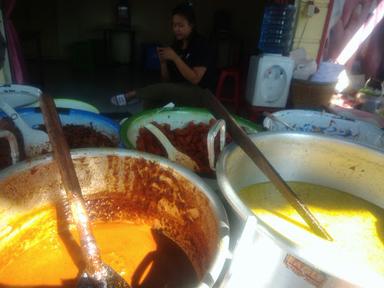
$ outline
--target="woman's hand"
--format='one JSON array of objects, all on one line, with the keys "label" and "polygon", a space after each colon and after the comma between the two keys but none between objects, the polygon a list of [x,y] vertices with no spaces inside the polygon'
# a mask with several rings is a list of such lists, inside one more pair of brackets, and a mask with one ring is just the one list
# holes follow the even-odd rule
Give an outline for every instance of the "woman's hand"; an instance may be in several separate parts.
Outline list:
[{"label": "woman's hand", "polygon": [[169,60],[175,62],[179,56],[176,53],[172,48],[168,47],[165,47],[161,48],[157,48],[158,55],[161,62],[166,61],[164,60]]},{"label": "woman's hand", "polygon": [[168,76],[169,79],[168,73],[162,72],[166,70],[165,60],[173,61],[181,75],[189,82],[196,85],[200,82],[205,73],[207,68],[202,66],[200,67],[189,67],[176,53],[171,47],[166,47],[160,48],[160,46],[157,50],[161,64],[161,68],[165,67],[161,70],[163,79],[167,79],[164,75]]}]

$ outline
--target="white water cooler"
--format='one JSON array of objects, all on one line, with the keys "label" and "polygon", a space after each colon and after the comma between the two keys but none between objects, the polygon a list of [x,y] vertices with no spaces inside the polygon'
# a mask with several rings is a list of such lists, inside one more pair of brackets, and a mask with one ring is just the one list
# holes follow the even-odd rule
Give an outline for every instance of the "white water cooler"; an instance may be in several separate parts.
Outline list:
[{"label": "white water cooler", "polygon": [[246,101],[252,106],[282,108],[286,106],[291,81],[294,68],[294,62],[291,58],[275,54],[263,54],[259,56],[252,56],[250,61],[247,80],[246,93]]}]

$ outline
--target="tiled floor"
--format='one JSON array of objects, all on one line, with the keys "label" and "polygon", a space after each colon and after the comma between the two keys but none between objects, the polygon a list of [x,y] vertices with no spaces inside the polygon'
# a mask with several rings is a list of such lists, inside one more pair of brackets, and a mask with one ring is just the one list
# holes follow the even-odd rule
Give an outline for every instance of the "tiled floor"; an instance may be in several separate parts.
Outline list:
[{"label": "tiled floor", "polygon": [[[160,81],[159,71],[144,71],[140,66],[118,65],[106,65],[92,69],[82,70],[75,69],[67,62],[47,62],[40,66],[35,62],[27,62],[28,68],[29,84],[39,87],[45,92],[56,98],[64,98],[75,99],[83,101],[93,105],[100,110],[101,113],[113,119],[119,120],[141,111],[142,107],[141,103],[128,106],[115,106],[110,103],[110,98],[114,95]],[[240,110],[240,115],[247,118],[248,113],[243,105]],[[226,107],[231,110],[230,104]]]},{"label": "tiled floor", "polygon": [[[143,71],[143,69],[132,66],[124,65],[113,65],[102,67],[87,71],[85,70],[75,70],[67,62],[47,62],[40,66],[33,62],[28,62],[28,69],[29,83],[40,88],[45,92],[56,98],[67,98],[80,100],[91,104],[98,108],[100,112],[114,118],[122,118],[138,112],[141,108],[141,104],[120,107],[110,104],[110,97],[116,94],[150,84],[159,81],[159,71]],[[38,68],[42,66],[42,69]]]}]

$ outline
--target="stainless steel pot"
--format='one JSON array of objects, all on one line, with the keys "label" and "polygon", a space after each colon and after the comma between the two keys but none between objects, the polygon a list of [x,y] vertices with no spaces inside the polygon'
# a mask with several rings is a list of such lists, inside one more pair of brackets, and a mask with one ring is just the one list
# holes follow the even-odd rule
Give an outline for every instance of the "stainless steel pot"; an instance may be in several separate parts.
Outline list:
[{"label": "stainless steel pot", "polygon": [[[318,135],[284,132],[282,133],[259,133],[251,136],[255,143],[286,181],[299,181],[326,186],[350,193],[384,208],[384,153],[374,149],[334,138]],[[256,216],[255,229],[251,232],[253,239],[248,241],[249,249],[243,253],[243,261],[233,261],[242,263],[242,269],[231,268],[232,277],[245,282],[245,286],[227,279],[233,286],[242,287],[248,287],[249,283],[257,283],[259,287],[353,287],[360,285],[366,287],[383,287],[383,275],[378,275],[356,263],[349,263],[344,256],[324,241],[316,238],[313,247],[304,247],[296,244],[273,230]],[[232,144],[226,148],[221,155],[216,168],[219,185],[221,190],[234,212],[243,222],[253,214],[238,197],[237,192],[246,187],[256,183],[269,182],[263,174],[238,146]],[[235,275],[241,270],[242,276]]]},{"label": "stainless steel pot", "polygon": [[[168,237],[175,241],[185,252],[192,263],[201,282],[199,287],[212,287],[219,275],[223,267],[228,249],[229,239],[229,228],[226,213],[221,203],[209,187],[197,176],[188,170],[163,158],[148,154],[135,151],[112,149],[81,149],[71,152],[84,196],[99,193],[108,197],[108,193],[119,193],[131,201],[133,207],[143,207],[143,211],[137,211],[136,215],[144,214],[145,222],[162,229]],[[21,162],[0,172],[0,252],[13,244],[8,240],[16,227],[10,228],[7,223],[43,205],[56,202],[63,195],[59,173],[50,156],[43,156],[32,161]],[[137,190],[146,192],[138,195]]]}]

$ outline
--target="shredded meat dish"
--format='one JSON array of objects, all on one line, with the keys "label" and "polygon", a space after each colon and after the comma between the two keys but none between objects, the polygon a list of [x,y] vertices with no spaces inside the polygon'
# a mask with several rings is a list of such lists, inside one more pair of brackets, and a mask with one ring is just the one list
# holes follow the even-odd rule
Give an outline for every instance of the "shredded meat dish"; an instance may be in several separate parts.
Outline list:
[{"label": "shredded meat dish", "polygon": [[[99,147],[118,147],[118,139],[111,139],[107,136],[97,131],[93,128],[91,123],[90,128],[89,126],[69,124],[63,126],[63,131],[66,139],[67,139],[69,147],[72,149],[78,148]],[[20,160],[24,160],[25,158],[23,138],[18,128],[14,125],[13,121],[9,118],[2,118],[0,121],[0,129],[4,130],[8,130],[14,134],[17,139],[20,157]],[[8,143],[6,139],[0,138],[0,170],[12,164],[12,160],[10,154],[10,148]],[[38,129],[46,131],[45,126],[39,124]]]},{"label": "shredded meat dish", "polygon": [[[195,171],[203,174],[212,175],[213,173],[209,165],[207,142],[207,137],[209,130],[216,122],[213,118],[208,124],[204,123],[200,123],[188,122],[186,126],[182,128],[171,129],[170,124],[160,124],[156,122],[151,122],[161,130],[177,150],[186,154],[194,160],[199,165],[199,171]],[[166,157],[167,155],[165,150],[161,144],[153,134],[145,128],[140,128],[138,137],[136,143],[136,147],[138,150]],[[215,158],[216,160],[219,153],[219,137],[216,137],[215,142]],[[226,143],[231,142],[229,137],[227,134]]]}]

